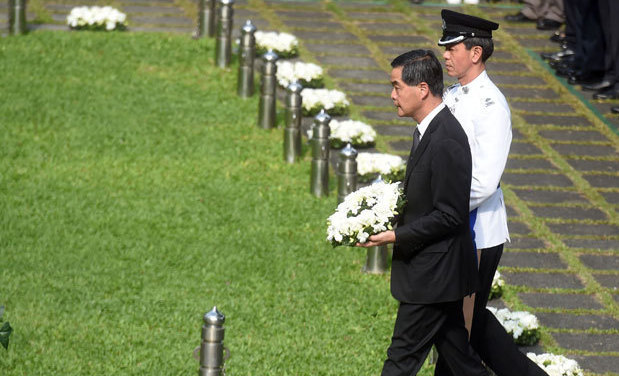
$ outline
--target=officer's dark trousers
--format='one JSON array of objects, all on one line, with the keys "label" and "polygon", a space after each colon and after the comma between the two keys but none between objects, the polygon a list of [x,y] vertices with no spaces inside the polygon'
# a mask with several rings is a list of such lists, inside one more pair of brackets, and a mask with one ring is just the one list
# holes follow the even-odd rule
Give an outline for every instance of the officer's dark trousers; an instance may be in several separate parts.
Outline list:
[{"label": "officer's dark trousers", "polygon": [[568,44],[575,52],[575,58],[574,63],[577,69],[588,72],[602,72],[604,69],[604,63],[605,45],[599,13],[598,0],[564,0],[564,10],[566,18],[567,29],[571,32],[568,36]]},{"label": "officer's dark trousers", "polygon": [[[470,342],[472,347],[479,355],[486,365],[490,368],[499,376],[548,376],[545,372],[519,350],[511,335],[507,333],[492,313],[486,309],[493,278],[503,251],[503,244],[495,247],[482,250],[479,268],[479,278],[480,287],[476,293]],[[459,376],[460,374],[451,372],[440,353],[435,370],[435,376]]]},{"label": "officer's dark trousers", "polygon": [[391,344],[387,352],[389,358],[385,361],[381,376],[415,376],[423,364],[433,343],[445,361],[446,367],[451,369],[454,374],[470,376],[488,376],[487,370],[481,365],[481,361],[468,342],[468,335],[464,325],[464,320],[462,310],[462,299],[454,302],[431,304],[414,304],[400,303],[396,320]]}]

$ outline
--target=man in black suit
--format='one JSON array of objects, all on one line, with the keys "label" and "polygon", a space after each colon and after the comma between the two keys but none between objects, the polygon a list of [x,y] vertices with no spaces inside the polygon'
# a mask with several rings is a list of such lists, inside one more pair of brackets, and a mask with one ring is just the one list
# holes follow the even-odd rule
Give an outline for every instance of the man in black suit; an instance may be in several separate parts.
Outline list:
[{"label": "man in black suit", "polygon": [[476,263],[468,216],[472,163],[467,137],[460,124],[442,102],[443,78],[441,65],[431,50],[413,50],[397,57],[392,63],[391,81],[393,86],[391,97],[401,117],[410,117],[419,123],[414,134],[413,147],[408,161],[404,187],[407,203],[399,218],[396,229],[371,236],[366,243],[357,245],[367,247],[394,243],[391,279],[391,293],[400,302],[392,340],[382,372],[383,376],[416,375],[434,343],[454,374],[467,376],[488,375],[479,358],[469,345],[462,312],[462,298],[474,292],[476,287]]}]

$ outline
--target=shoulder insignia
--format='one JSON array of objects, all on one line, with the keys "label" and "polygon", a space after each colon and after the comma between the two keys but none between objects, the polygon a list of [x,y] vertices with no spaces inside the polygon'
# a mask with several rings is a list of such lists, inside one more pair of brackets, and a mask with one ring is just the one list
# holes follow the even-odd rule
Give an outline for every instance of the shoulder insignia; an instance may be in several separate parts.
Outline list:
[{"label": "shoulder insignia", "polygon": [[485,98],[484,104],[486,108],[487,107],[488,107],[495,104],[495,103],[492,98]]}]

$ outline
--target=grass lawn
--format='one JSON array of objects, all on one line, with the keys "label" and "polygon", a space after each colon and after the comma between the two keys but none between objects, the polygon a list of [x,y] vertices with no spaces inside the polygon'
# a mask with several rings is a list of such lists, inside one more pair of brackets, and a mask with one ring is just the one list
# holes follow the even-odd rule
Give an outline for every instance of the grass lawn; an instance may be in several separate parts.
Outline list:
[{"label": "grass lawn", "polygon": [[320,200],[309,194],[310,155],[295,165],[285,164],[282,153],[282,129],[267,131],[256,127],[258,97],[245,100],[236,97],[236,66],[226,70],[213,68],[214,41],[194,41],[185,36],[134,33],[36,32],[27,36],[0,39],[0,301],[7,308],[4,317],[15,328],[8,351],[0,350],[0,369],[3,375],[76,375],[81,374],[184,375],[197,373],[198,365],[191,354],[200,341],[201,316],[215,304],[226,316],[226,344],[232,355],[227,364],[228,375],[374,375],[380,373],[397,308],[389,292],[388,276],[369,276],[359,272],[365,259],[364,249],[334,249],[325,241],[326,219],[336,204],[336,194]]}]

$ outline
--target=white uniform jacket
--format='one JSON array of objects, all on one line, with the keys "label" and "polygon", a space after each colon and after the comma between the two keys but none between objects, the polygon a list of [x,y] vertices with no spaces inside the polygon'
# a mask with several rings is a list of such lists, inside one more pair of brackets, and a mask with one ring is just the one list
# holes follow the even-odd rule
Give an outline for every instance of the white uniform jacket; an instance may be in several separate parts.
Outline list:
[{"label": "white uniform jacket", "polygon": [[471,150],[472,158],[472,175],[470,205],[471,217],[477,250],[493,247],[509,241],[509,234],[507,226],[507,218],[502,191],[499,185],[508,157],[512,137],[510,109],[504,96],[490,79],[484,70],[480,75],[467,85],[462,86],[458,83],[449,87],[444,94],[443,101],[461,124],[467,135]]}]

